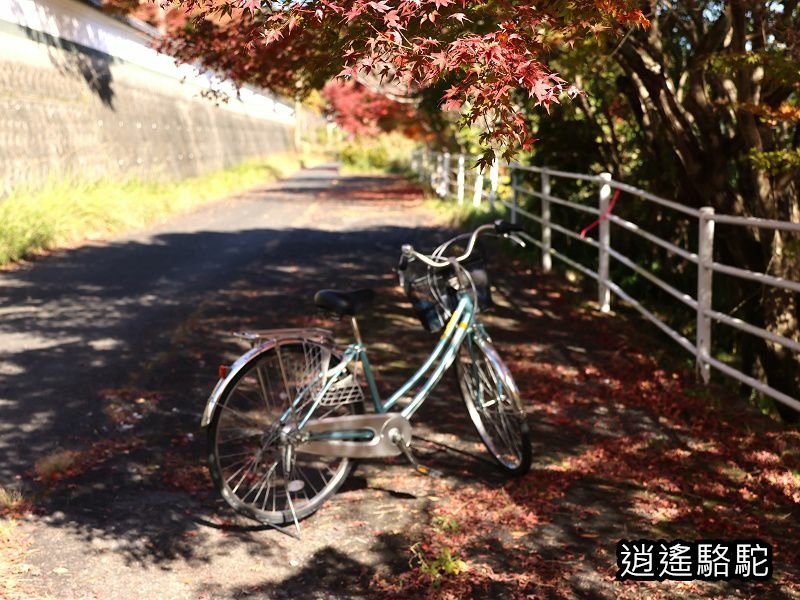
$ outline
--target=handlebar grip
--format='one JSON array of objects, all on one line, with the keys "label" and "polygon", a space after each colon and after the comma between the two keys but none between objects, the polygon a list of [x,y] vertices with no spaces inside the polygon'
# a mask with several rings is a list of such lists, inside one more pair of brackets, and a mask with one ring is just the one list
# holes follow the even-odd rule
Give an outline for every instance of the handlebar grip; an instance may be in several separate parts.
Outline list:
[{"label": "handlebar grip", "polygon": [[498,234],[509,234],[515,232],[523,232],[524,228],[517,224],[513,224],[508,222],[501,219],[499,219],[494,222],[495,230]]}]

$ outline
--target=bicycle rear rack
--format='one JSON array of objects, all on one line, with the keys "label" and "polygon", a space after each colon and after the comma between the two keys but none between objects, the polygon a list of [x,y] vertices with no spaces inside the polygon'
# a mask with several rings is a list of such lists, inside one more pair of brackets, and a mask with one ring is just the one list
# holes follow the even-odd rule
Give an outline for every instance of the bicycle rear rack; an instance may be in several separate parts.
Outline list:
[{"label": "bicycle rear rack", "polygon": [[265,342],[278,340],[285,338],[299,338],[326,344],[334,344],[333,332],[320,328],[283,328],[281,329],[253,330],[234,332],[232,336],[246,341],[250,343],[253,347]]}]

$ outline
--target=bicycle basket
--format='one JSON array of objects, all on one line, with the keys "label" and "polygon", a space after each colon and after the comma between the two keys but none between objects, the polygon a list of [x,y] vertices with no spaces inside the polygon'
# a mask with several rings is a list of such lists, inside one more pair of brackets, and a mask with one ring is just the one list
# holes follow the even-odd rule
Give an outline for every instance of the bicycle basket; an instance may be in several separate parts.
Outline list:
[{"label": "bicycle basket", "polygon": [[[410,301],[417,317],[426,330],[433,333],[442,329],[449,315],[455,308],[458,300],[459,286],[458,280],[452,268],[432,268],[419,261],[409,261],[403,279],[404,290]],[[469,260],[460,264],[467,269],[473,282],[477,296],[478,310],[487,310],[493,306],[488,276],[481,258],[474,256]]]}]

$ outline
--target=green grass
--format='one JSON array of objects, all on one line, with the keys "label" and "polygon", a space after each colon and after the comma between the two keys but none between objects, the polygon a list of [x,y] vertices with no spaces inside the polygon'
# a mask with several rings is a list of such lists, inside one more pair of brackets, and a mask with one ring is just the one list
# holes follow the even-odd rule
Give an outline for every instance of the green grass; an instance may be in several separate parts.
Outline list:
[{"label": "green grass", "polygon": [[175,182],[151,182],[134,179],[119,181],[108,179],[93,181],[60,181],[48,183],[38,189],[16,190],[0,201],[0,267],[21,260],[50,249],[74,245],[88,239],[102,238],[147,226],[171,215],[187,211],[197,206],[238,193],[288,174],[300,167],[302,157],[292,154],[278,154],[259,160],[248,161],[231,168]]},{"label": "green grass", "polygon": [[[25,505],[25,500],[20,491],[13,488],[7,488],[0,486],[0,514],[9,512],[13,513]],[[0,539],[3,539],[3,530],[0,526]]]},{"label": "green grass", "polygon": [[469,570],[467,563],[456,556],[454,556],[450,548],[446,547],[440,548],[438,554],[426,554],[421,548],[421,544],[412,545],[410,549],[412,556],[412,564],[416,563],[422,573],[426,574],[431,578],[431,582],[435,585],[439,584],[443,577],[450,577],[457,576]]},{"label": "green grass", "polygon": [[363,137],[345,141],[340,143],[336,152],[340,161],[343,174],[354,175],[409,174],[408,170],[411,153],[415,147],[415,142],[399,133],[386,133],[373,137]]}]

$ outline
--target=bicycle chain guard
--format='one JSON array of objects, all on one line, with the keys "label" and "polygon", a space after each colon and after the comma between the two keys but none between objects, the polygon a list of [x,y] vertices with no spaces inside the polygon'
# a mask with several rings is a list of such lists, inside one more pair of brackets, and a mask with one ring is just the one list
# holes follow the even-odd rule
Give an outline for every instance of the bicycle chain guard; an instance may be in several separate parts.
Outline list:
[{"label": "bicycle chain guard", "polygon": [[411,442],[412,427],[408,420],[398,413],[350,415],[308,421],[302,429],[305,438],[298,441],[295,447],[298,452],[327,456],[354,458],[372,458],[396,456],[401,455],[401,450],[393,440],[399,434],[407,445]]}]

